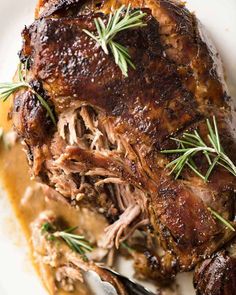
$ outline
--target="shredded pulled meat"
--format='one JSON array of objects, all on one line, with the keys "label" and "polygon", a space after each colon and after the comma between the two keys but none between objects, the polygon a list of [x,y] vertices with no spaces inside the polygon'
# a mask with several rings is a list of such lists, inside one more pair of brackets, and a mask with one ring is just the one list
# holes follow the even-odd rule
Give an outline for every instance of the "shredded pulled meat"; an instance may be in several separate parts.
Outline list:
[{"label": "shredded pulled meat", "polygon": [[[129,237],[135,230],[148,224],[149,222],[147,215],[146,208],[147,197],[145,192],[130,183],[111,169],[111,164],[107,167],[102,163],[109,162],[111,158],[118,165],[137,156],[131,145],[115,133],[112,122],[104,117],[103,113],[88,106],[82,105],[66,111],[59,117],[58,128],[58,133],[56,134],[52,143],[50,152],[53,156],[45,162],[50,175],[50,185],[54,187],[56,191],[55,193],[50,189],[45,188],[45,192],[52,198],[61,199],[60,195],[66,196],[71,205],[78,207],[82,204],[94,202],[98,209],[102,210],[115,221],[105,230],[104,237],[100,243],[105,248],[111,248],[115,245],[118,249],[120,243]],[[83,151],[87,153],[86,159],[76,159],[77,155],[83,157]],[[70,155],[74,148],[78,149],[75,154],[74,158]],[[100,161],[100,165],[96,165],[94,161]]]}]

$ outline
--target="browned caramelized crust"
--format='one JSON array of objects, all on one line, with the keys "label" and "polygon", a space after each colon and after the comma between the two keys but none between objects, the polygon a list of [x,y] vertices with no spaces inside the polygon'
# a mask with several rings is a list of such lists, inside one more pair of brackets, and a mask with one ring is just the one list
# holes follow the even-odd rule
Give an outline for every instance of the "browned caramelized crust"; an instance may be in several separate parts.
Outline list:
[{"label": "browned caramelized crust", "polygon": [[236,258],[231,256],[228,252],[222,251],[218,253],[212,258],[205,260],[196,271],[194,279],[194,284],[196,288],[198,295],[234,295],[236,288]]},{"label": "browned caramelized crust", "polygon": [[[159,244],[166,252],[161,261],[168,261],[168,267],[160,263],[162,276],[169,272],[172,257],[175,272],[189,270],[205,257],[209,256],[227,241],[235,234],[215,220],[208,208],[212,207],[229,221],[233,221],[235,216],[235,178],[224,169],[217,167],[212,174],[210,181],[206,183],[186,168],[181,178],[177,180],[165,170],[165,165],[172,159],[160,153],[162,149],[175,147],[170,136],[180,137],[183,131],[198,129],[203,138],[207,141],[205,119],[216,115],[223,147],[234,162],[236,156],[235,133],[232,125],[234,114],[231,108],[231,101],[226,93],[220,63],[213,48],[208,46],[196,18],[179,2],[166,0],[102,1],[70,1],[41,1],[37,13],[35,22],[23,31],[24,42],[20,58],[23,62],[29,58],[29,77],[32,83],[40,83],[38,87],[53,108],[58,119],[57,129],[49,124],[42,106],[38,105],[30,92],[24,91],[16,95],[13,116],[15,127],[26,143],[33,174],[66,198],[72,206],[89,206],[104,213],[112,224],[106,231],[106,246],[111,247],[125,240],[138,228],[144,231],[148,225],[156,235]],[[116,40],[128,49],[136,69],[129,68],[128,77],[124,77],[111,54],[107,55],[82,29],[87,29],[95,33],[94,18],[99,16],[107,21],[110,10],[129,3],[133,9],[139,8],[147,13],[144,20],[147,25],[142,28],[124,31],[118,34]],[[203,170],[206,165],[204,157],[198,157],[197,163]]]}]

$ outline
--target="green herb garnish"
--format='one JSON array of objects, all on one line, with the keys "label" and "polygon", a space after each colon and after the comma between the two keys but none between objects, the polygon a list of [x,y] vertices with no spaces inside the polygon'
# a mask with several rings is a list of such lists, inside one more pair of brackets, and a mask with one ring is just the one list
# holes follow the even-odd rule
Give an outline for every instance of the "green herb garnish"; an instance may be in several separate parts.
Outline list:
[{"label": "green herb garnish", "polygon": [[37,98],[40,102],[41,104],[46,110],[54,125],[56,125],[56,120],[52,110],[50,108],[48,104],[44,98],[36,92],[35,91],[26,80],[27,76],[27,63],[25,66],[25,70],[23,71],[22,67],[22,63],[20,63],[18,69],[18,77],[19,81],[18,82],[0,83],[0,100],[6,101],[11,95],[17,91],[18,91],[23,88],[27,88],[31,90],[31,91]]},{"label": "green herb garnish", "polygon": [[110,13],[109,18],[107,24],[99,17],[94,20],[96,27],[98,35],[95,35],[87,30],[82,30],[93,39],[94,39],[108,56],[109,53],[108,46],[111,51],[114,57],[116,63],[120,68],[124,76],[128,77],[128,64],[135,70],[135,65],[131,62],[131,57],[127,48],[120,44],[114,41],[114,39],[118,33],[127,29],[136,28],[147,26],[143,23],[142,18],[147,14],[138,9],[130,14],[130,3],[127,8],[123,5],[113,13]]},{"label": "green herb garnish", "polygon": [[65,230],[63,231],[56,231],[55,227],[50,223],[47,222],[42,225],[41,230],[43,234],[48,233],[49,235],[49,240],[62,239],[64,240],[73,251],[77,252],[87,259],[85,255],[86,252],[91,252],[93,248],[85,238],[85,237],[80,235],[74,234],[73,233],[77,228],[78,227],[73,227]]},{"label": "green herb garnish", "polygon": [[126,242],[122,242],[121,245],[124,249],[125,249],[130,253],[131,253],[135,250],[129,246]]},{"label": "green herb garnish", "polygon": [[[180,148],[172,150],[164,150],[160,153],[169,154],[181,154],[180,156],[165,166],[171,168],[170,173],[175,173],[175,178],[177,179],[181,173],[184,167],[187,166],[206,182],[217,164],[223,167],[235,176],[236,176],[236,167],[230,159],[225,153],[221,144],[215,116],[213,116],[213,127],[209,119],[206,120],[208,131],[209,132],[207,136],[210,144],[205,143],[204,141],[196,130],[192,133],[184,132],[182,139],[170,138],[180,144]],[[201,152],[206,157],[208,164],[208,170],[204,176],[197,168],[192,157]]]},{"label": "green herb garnish", "polygon": [[51,223],[47,222],[43,224],[41,228],[41,232],[44,234],[45,233],[50,233],[56,230],[55,228]]},{"label": "green herb garnish", "polygon": [[211,208],[209,206],[208,209],[212,214],[217,219],[222,223],[228,228],[233,231],[235,231],[235,228],[225,219],[218,213]]}]

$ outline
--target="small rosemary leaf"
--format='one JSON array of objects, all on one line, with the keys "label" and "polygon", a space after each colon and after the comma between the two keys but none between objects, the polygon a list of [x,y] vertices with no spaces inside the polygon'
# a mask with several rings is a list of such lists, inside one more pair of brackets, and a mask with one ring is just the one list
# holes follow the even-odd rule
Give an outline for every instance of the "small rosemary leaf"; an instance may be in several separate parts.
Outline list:
[{"label": "small rosemary leaf", "polygon": [[124,56],[123,55],[119,55],[119,64],[118,64],[120,67],[122,71],[122,74],[127,77],[128,75],[128,69],[126,61]]},{"label": "small rosemary leaf", "polygon": [[[119,21],[120,20],[122,11],[125,9],[125,5],[122,5],[119,9],[115,11],[113,19],[113,24],[111,28],[112,28],[112,31],[116,29],[114,28],[116,28]],[[124,18],[125,20],[128,16],[130,7],[130,4],[129,4],[127,9],[126,14]]]},{"label": "small rosemary leaf", "polygon": [[103,21],[100,17],[97,18],[98,26],[102,27],[101,28],[100,30],[102,31],[100,31],[102,36],[102,32],[106,30],[106,27]]},{"label": "small rosemary leaf", "polygon": [[184,139],[188,142],[196,146],[197,147],[202,146],[200,145],[205,146],[205,144],[201,139],[200,137],[199,137],[195,134],[184,133],[183,136]]},{"label": "small rosemary leaf", "polygon": [[110,42],[117,48],[117,50],[124,54],[126,57],[130,58],[131,57],[128,51],[128,49],[114,41]]},{"label": "small rosemary leaf", "polygon": [[17,89],[21,87],[27,87],[26,83],[22,82],[17,82],[19,83],[1,83],[0,86],[0,94],[5,92],[10,91],[14,92]]},{"label": "small rosemary leaf", "polygon": [[66,233],[70,233],[76,230],[77,228],[78,230],[78,226],[73,226],[75,227],[71,227],[63,231]]},{"label": "small rosemary leaf", "polygon": [[210,133],[210,136],[213,136],[214,134],[212,127],[210,123],[210,120],[207,118],[206,120],[209,133]]},{"label": "small rosemary leaf", "polygon": [[211,165],[209,167],[206,173],[204,180],[206,182],[208,181],[209,177],[213,170],[215,166],[218,162],[220,158],[220,156],[217,156],[213,161]]},{"label": "small rosemary leaf", "polygon": [[122,242],[121,245],[121,246],[127,250],[127,251],[131,253],[135,251],[134,249],[129,246],[126,242]]},{"label": "small rosemary leaf", "polygon": [[197,134],[196,135],[194,131],[194,134],[188,133],[189,132],[184,132],[183,135],[185,137],[193,138],[193,139],[197,140],[198,143],[199,139],[199,138]]},{"label": "small rosemary leaf", "polygon": [[179,162],[179,159],[181,156],[177,158],[167,164],[166,167],[167,168],[171,167],[178,162]]},{"label": "small rosemary leaf", "polygon": [[185,165],[186,163],[187,165],[188,159],[188,158],[186,154],[184,154],[183,156],[182,154],[182,159],[178,162],[175,169],[177,172],[176,171],[176,175],[175,179],[177,179],[181,173]]},{"label": "small rosemary leaf", "polygon": [[[214,140],[211,135],[208,134],[208,138],[212,146],[215,150],[218,154],[218,148],[215,141]],[[214,135],[213,136],[214,138]]]},{"label": "small rosemary leaf", "polygon": [[1,96],[1,98],[3,101],[4,103],[12,94],[12,92],[9,92],[5,94],[6,95]]},{"label": "small rosemary leaf", "polygon": [[54,226],[50,223],[49,222],[45,222],[41,227],[41,232],[43,233],[50,232],[55,230]]},{"label": "small rosemary leaf", "polygon": [[[141,22],[127,24],[119,30],[122,31],[123,31],[127,29],[132,29],[146,26],[146,24],[145,24],[140,21]],[[144,16],[143,14],[142,17]]]},{"label": "small rosemary leaf", "polygon": [[212,163],[212,161],[207,151],[203,151],[203,153],[205,156],[207,160],[209,165],[213,164]]},{"label": "small rosemary leaf", "polygon": [[218,149],[219,152],[221,152],[221,147],[219,135],[216,121],[216,117],[214,115],[213,117],[213,121],[215,132],[215,136]]},{"label": "small rosemary leaf", "polygon": [[208,207],[208,210],[220,221],[228,228],[233,231],[235,231],[235,228],[225,219],[218,213],[212,209],[213,208]]},{"label": "small rosemary leaf", "polygon": [[55,126],[56,126],[56,120],[54,115],[51,109],[48,104],[41,95],[40,95],[34,91],[32,89],[32,91],[36,96],[42,105],[46,110],[52,121]]},{"label": "small rosemary leaf", "polygon": [[64,236],[74,239],[81,240],[85,240],[84,236],[79,235],[75,234],[72,234],[67,231],[64,231],[60,233],[60,236]]},{"label": "small rosemary leaf", "polygon": [[27,87],[25,83],[18,82],[20,83],[4,83],[0,84],[0,99],[1,99],[5,102],[13,93],[23,87]]},{"label": "small rosemary leaf", "polygon": [[199,142],[200,142],[204,145],[206,145],[202,138],[200,136],[197,130],[194,130],[194,134]]},{"label": "small rosemary leaf", "polygon": [[186,148],[182,149],[177,149],[169,150],[165,150],[159,151],[164,154],[175,153],[184,153],[188,151],[189,149],[190,148]]},{"label": "small rosemary leaf", "polygon": [[221,154],[221,159],[223,162],[224,160],[226,164],[227,162],[228,167],[234,171],[233,175],[234,174],[236,177],[236,166],[234,164],[226,154],[222,153]]},{"label": "small rosemary leaf", "polygon": [[178,168],[177,166],[175,170],[176,172],[175,179],[179,179],[178,178],[182,171],[184,166],[178,166]]},{"label": "small rosemary leaf", "polygon": [[[178,143],[187,144],[187,145],[195,147],[198,146],[197,144],[193,143],[193,141],[182,140],[180,139],[171,138],[172,140],[178,142]],[[185,147],[183,148],[181,149],[188,149]]]},{"label": "small rosemary leaf", "polygon": [[[130,3],[129,3],[126,10],[125,17],[123,18],[128,18],[129,16],[131,5]],[[126,7],[125,6],[124,4],[122,10]]]},{"label": "small rosemary leaf", "polygon": [[168,163],[166,167],[168,168],[173,166],[174,164],[174,166],[171,171],[170,174],[176,170],[178,165],[181,160],[183,156],[182,154],[181,156],[177,158],[169,163]]},{"label": "small rosemary leaf", "polygon": [[13,85],[17,85],[20,83],[6,82],[5,83],[1,83],[0,85],[0,89],[4,89],[2,90],[7,89],[11,89],[11,88],[15,86]]},{"label": "small rosemary leaf", "polygon": [[188,162],[187,161],[187,165],[188,165],[190,169],[192,169],[194,173],[198,175],[198,176],[204,180],[205,180],[205,176],[198,171],[193,165]]},{"label": "small rosemary leaf", "polygon": [[119,55],[114,42],[110,42],[110,47],[112,51],[114,56],[115,62],[117,65],[119,62]]},{"label": "small rosemary leaf", "polygon": [[90,252],[94,249],[90,246],[91,245],[85,244],[86,243],[80,241],[79,243],[80,247],[84,248],[85,249]]},{"label": "small rosemary leaf", "polygon": [[208,138],[210,142],[216,151],[218,151],[218,146],[216,142],[216,136],[213,130],[209,119],[205,120],[207,121],[208,130],[209,130]]},{"label": "small rosemary leaf", "polygon": [[129,58],[128,60],[127,58],[127,64],[131,66],[131,69],[132,67],[135,71],[136,67]]},{"label": "small rosemary leaf", "polygon": [[131,28],[142,27],[147,26],[147,24],[142,22],[142,19],[148,14],[144,13],[143,13],[139,10],[140,11],[136,11],[136,12],[131,14],[129,18],[126,22],[124,26],[123,25],[123,29]]},{"label": "small rosemary leaf", "polygon": [[231,163],[227,161],[222,158],[221,157],[221,161],[225,162],[226,164],[225,166],[223,163],[219,162],[217,163],[222,166],[235,176],[236,176],[236,168],[232,162]]},{"label": "small rosemary leaf", "polygon": [[112,14],[109,14],[109,18],[107,23],[107,27],[106,30],[109,31],[111,30],[112,24]]},{"label": "small rosemary leaf", "polygon": [[[24,64],[25,73],[25,77],[29,76],[28,75],[28,71],[30,58],[27,58]],[[23,80],[21,81],[24,81],[24,77]]]},{"label": "small rosemary leaf", "polygon": [[134,69],[136,69],[135,65],[132,63],[130,55],[127,49],[121,45],[113,41],[111,41],[112,46],[113,46],[112,50],[114,50],[114,55],[116,61],[116,57],[115,55],[117,55],[118,63],[117,63],[119,66],[119,58],[122,58],[122,55],[124,55],[124,59],[120,62],[123,62],[123,68],[125,72],[126,75],[128,70],[127,64],[128,64]]},{"label": "small rosemary leaf", "polygon": [[[192,134],[193,135],[192,138],[195,139],[195,140],[198,146],[199,145],[206,146],[205,142],[203,140],[200,136],[198,132],[196,131],[198,130],[194,130],[194,134]],[[188,134],[189,138],[190,136],[191,138],[191,134]]]},{"label": "small rosemary leaf", "polygon": [[236,176],[236,175],[232,169],[219,161],[218,162],[217,164],[223,167],[235,176]]},{"label": "small rosemary leaf", "polygon": [[100,38],[102,38],[102,34],[100,25],[99,20],[99,18],[95,18],[94,21],[98,34]]},{"label": "small rosemary leaf", "polygon": [[193,168],[197,170],[197,167],[195,163],[191,157],[188,162]]},{"label": "small rosemary leaf", "polygon": [[23,82],[24,80],[22,70],[22,63],[19,63],[18,68],[18,78],[20,82]]},{"label": "small rosemary leaf", "polygon": [[68,244],[71,249],[81,254],[84,254],[84,250],[76,243],[72,240],[74,239],[67,238],[66,236],[63,236],[62,239]]},{"label": "small rosemary leaf", "polygon": [[[203,139],[202,139],[196,129],[194,132],[194,133],[199,143],[203,146],[207,147],[207,146]],[[210,156],[209,156],[207,151],[203,151],[203,153],[205,156],[207,160],[209,165],[213,164],[212,163]]]}]

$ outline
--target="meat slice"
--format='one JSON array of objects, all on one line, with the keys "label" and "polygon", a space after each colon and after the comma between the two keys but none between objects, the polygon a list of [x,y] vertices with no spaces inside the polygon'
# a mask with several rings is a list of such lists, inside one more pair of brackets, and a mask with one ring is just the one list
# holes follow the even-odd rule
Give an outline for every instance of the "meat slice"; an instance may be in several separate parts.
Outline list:
[{"label": "meat slice", "polygon": [[[104,235],[103,247],[111,247],[125,240],[137,229],[145,232],[148,226],[158,237],[158,241],[165,253],[161,259],[170,265],[170,255],[175,266],[175,272],[190,270],[205,257],[209,256],[231,239],[235,234],[216,220],[208,209],[209,206],[231,222],[235,221],[235,177],[223,168],[217,165],[211,176],[210,181],[206,183],[186,168],[179,179],[175,179],[165,167],[172,159],[160,153],[162,149],[176,148],[170,137],[180,137],[185,130],[192,131],[196,129],[207,142],[206,118],[216,117],[223,148],[235,164],[236,156],[236,147],[232,101],[227,95],[223,78],[221,64],[213,47],[209,48],[201,28],[196,18],[180,2],[167,0],[135,0],[130,2],[133,9],[139,8],[146,12],[145,21],[146,27],[119,32],[116,40],[127,47],[136,69],[129,69],[128,77],[124,77],[111,54],[107,55],[82,29],[95,30],[94,19],[99,16],[106,21],[111,10],[130,3],[126,0],[98,2],[90,1],[41,1],[37,13],[37,20],[23,31],[24,44],[20,55],[22,62],[29,60],[28,78],[31,84],[44,94],[45,98],[53,107],[58,120],[57,128],[48,125],[44,126],[47,117],[41,122],[45,113],[40,105],[35,106],[34,99],[31,92],[23,91],[15,95],[13,117],[15,128],[25,141],[33,175],[53,188],[73,206],[88,206],[103,213],[111,224]],[[200,156],[196,161],[201,169],[206,169],[205,158]]]}]

